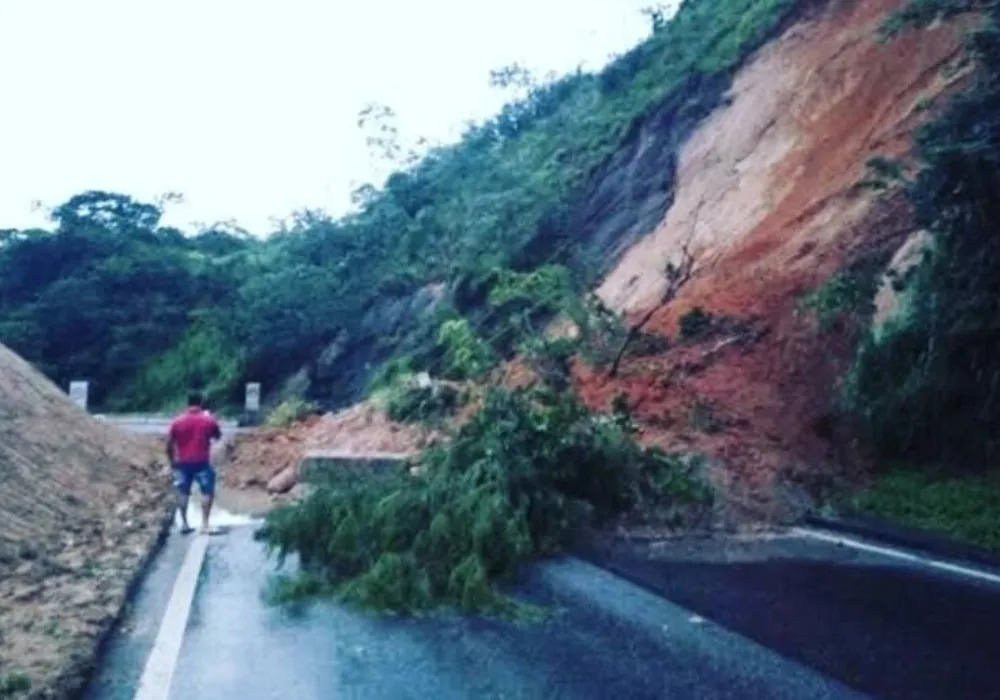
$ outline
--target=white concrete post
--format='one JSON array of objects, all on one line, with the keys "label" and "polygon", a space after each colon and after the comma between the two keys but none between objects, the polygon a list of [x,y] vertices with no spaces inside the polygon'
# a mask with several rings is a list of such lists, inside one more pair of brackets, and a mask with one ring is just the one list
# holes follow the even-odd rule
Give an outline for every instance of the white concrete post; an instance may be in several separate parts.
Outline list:
[{"label": "white concrete post", "polygon": [[260,383],[246,383],[245,404],[246,413],[255,414],[260,410]]},{"label": "white concrete post", "polygon": [[79,406],[82,410],[87,410],[89,383],[86,381],[71,381],[69,387],[69,393],[71,400]]}]

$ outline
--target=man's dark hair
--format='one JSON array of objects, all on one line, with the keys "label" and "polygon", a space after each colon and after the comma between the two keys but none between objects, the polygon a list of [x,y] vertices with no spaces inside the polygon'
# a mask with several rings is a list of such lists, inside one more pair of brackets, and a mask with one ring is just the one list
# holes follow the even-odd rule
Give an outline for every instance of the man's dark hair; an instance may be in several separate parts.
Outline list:
[{"label": "man's dark hair", "polygon": [[203,407],[203,398],[200,392],[190,392],[188,395],[188,407]]}]

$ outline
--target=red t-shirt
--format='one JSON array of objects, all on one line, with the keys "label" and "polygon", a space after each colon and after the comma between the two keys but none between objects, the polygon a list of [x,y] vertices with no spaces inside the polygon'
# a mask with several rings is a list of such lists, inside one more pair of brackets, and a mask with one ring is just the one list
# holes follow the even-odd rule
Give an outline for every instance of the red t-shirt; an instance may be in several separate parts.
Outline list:
[{"label": "red t-shirt", "polygon": [[175,461],[180,464],[209,463],[211,439],[221,437],[221,431],[219,425],[209,412],[197,407],[192,407],[174,419],[170,425],[168,434],[175,446]]}]

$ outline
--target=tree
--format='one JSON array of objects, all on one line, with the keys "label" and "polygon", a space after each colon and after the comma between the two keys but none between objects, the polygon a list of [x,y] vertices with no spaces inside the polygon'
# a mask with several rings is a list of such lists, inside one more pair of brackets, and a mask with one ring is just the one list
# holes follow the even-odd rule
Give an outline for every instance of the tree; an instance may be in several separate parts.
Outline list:
[{"label": "tree", "polygon": [[665,4],[657,4],[652,6],[648,6],[641,9],[641,13],[649,19],[653,34],[659,34],[665,30],[669,21],[670,10]]},{"label": "tree", "polygon": [[502,89],[514,88],[521,90],[527,90],[533,87],[537,84],[536,78],[531,70],[516,63],[496,69],[491,69],[489,79],[491,87]]},{"label": "tree", "polygon": [[94,190],[82,193],[74,196],[51,211],[50,216],[64,230],[73,228],[90,226],[107,230],[113,233],[121,233],[140,230],[152,230],[156,228],[162,215],[162,210],[156,205],[139,202],[127,195]]}]

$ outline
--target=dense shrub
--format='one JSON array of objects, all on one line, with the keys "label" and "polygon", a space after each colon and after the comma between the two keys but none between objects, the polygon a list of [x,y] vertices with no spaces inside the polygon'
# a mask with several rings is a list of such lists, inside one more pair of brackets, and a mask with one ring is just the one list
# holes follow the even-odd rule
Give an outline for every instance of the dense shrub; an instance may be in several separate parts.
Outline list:
[{"label": "dense shrub", "polygon": [[476,377],[492,367],[496,360],[495,355],[489,345],[478,335],[466,319],[447,320],[440,328],[437,339],[438,345],[442,348],[444,361],[441,374],[449,379],[462,380]]},{"label": "dense shrub", "polygon": [[238,351],[228,346],[225,336],[218,327],[203,323],[197,323],[190,327],[179,343],[148,363],[133,380],[110,396],[107,403],[111,409],[154,410],[183,406],[189,387],[200,389],[208,405],[220,409],[236,403],[244,374],[244,362]]},{"label": "dense shrub", "polygon": [[[988,465],[1000,455],[1000,238],[995,234],[1000,217],[1000,53],[1000,4],[994,3],[986,9],[989,22],[972,36],[970,44],[981,66],[974,85],[916,134],[921,167],[916,177],[905,189],[914,207],[918,225],[933,234],[933,245],[907,281],[907,306],[902,314],[861,342],[843,393],[847,410],[857,419],[866,440],[882,457]],[[909,13],[910,21],[924,21],[966,5],[942,4],[934,11],[925,3]]]},{"label": "dense shrub", "polygon": [[392,420],[400,422],[418,422],[433,425],[439,425],[447,418],[453,415],[461,404],[462,397],[458,389],[448,384],[434,383],[423,385],[413,382],[404,382],[392,388],[389,392],[386,406],[388,415]]},{"label": "dense shrub", "polygon": [[712,315],[700,307],[696,307],[682,315],[679,322],[680,328],[680,334],[683,340],[693,340],[699,338],[711,329],[714,320]]},{"label": "dense shrub", "polygon": [[870,320],[874,311],[874,296],[877,289],[878,278],[876,268],[869,266],[860,266],[855,269],[848,270],[838,273],[818,289],[802,297],[802,306],[816,315],[820,330],[825,333],[831,331],[839,319],[846,316],[852,316],[863,324]]}]

